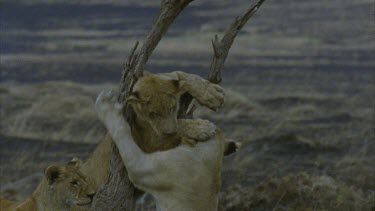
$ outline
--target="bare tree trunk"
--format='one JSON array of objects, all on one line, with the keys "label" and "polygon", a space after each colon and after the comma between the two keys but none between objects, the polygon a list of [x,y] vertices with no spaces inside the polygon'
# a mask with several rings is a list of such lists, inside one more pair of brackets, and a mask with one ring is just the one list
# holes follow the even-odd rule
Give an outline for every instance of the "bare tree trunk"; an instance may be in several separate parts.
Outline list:
[{"label": "bare tree trunk", "polygon": [[[143,74],[143,69],[153,51],[163,36],[167,31],[170,25],[180,13],[192,0],[162,0],[160,12],[140,51],[139,55],[135,54],[138,46],[138,41],[135,45],[124,67],[123,73],[120,84],[120,91],[118,99],[119,102],[124,102],[131,93],[132,88],[139,76]],[[99,189],[94,199],[91,210],[114,210],[118,211],[122,210],[127,211],[135,210],[136,196],[137,191],[129,179],[128,174],[116,146],[112,142],[112,155],[109,176],[109,181]],[[133,121],[134,113],[130,107],[124,107],[124,116],[129,121]]]},{"label": "bare tree trunk", "polygon": [[112,144],[112,152],[111,165],[109,175],[109,179],[107,183],[99,190],[93,202],[91,210],[129,210],[127,211],[134,210],[135,206],[135,197],[136,189],[130,181],[128,177],[128,174],[121,159],[120,155],[117,148],[113,142]]},{"label": "bare tree trunk", "polygon": [[[125,65],[120,84],[120,90],[118,98],[118,102],[124,102],[131,93],[132,88],[138,77],[142,75],[144,67],[153,51],[170,25],[180,13],[192,0],[162,0],[161,9],[149,34],[141,49],[139,54],[135,54],[139,43],[137,42],[131,52]],[[136,196],[138,191],[129,180],[127,172],[116,146],[112,142],[112,151],[111,164],[109,176],[109,181],[99,189],[95,197],[91,210],[120,210],[131,211],[135,209],[135,204]],[[221,83],[221,70],[223,67],[230,48],[236,36],[244,25],[257,10],[264,0],[259,0],[257,4],[253,5],[242,17],[238,17],[230,26],[226,31],[224,36],[219,43],[217,35],[212,42],[214,51],[214,54],[209,73],[208,80],[214,83]],[[191,118],[193,114],[195,107],[188,110],[193,98],[187,94],[182,97],[179,114],[179,118]],[[133,121],[134,113],[130,107],[124,107],[124,117],[129,121]]]}]

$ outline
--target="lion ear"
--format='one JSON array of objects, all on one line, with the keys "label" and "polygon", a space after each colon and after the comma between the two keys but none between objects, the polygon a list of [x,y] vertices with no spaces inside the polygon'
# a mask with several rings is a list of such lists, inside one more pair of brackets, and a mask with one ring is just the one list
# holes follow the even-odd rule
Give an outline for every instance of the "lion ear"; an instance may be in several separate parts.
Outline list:
[{"label": "lion ear", "polygon": [[69,165],[73,167],[78,168],[80,167],[82,162],[81,161],[79,158],[75,157],[74,156],[72,160],[68,162],[68,166]]},{"label": "lion ear", "polygon": [[45,174],[47,180],[49,185],[52,185],[59,177],[60,179],[60,177],[62,173],[62,169],[58,166],[53,165],[51,166],[50,166],[46,169]]},{"label": "lion ear", "polygon": [[186,82],[184,80],[176,79],[172,79],[171,82],[174,86],[177,94],[181,95],[187,92],[186,85],[185,87]]}]

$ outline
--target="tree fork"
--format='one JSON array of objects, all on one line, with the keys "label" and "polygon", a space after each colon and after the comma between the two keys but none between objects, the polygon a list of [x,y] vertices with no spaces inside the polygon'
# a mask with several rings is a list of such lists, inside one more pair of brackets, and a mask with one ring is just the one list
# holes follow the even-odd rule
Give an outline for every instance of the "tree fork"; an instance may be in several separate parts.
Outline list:
[{"label": "tree fork", "polygon": [[[163,36],[167,31],[169,27],[184,8],[194,0],[162,0],[160,11],[139,53],[136,53],[139,44],[138,40],[132,50],[124,66],[123,72],[120,83],[118,101],[125,102],[138,78],[142,75],[145,66],[149,58]],[[139,192],[130,181],[125,167],[118,151],[114,143],[112,143],[112,152],[109,176],[109,181],[99,189],[94,199],[91,210],[116,210],[133,211],[135,208],[135,202]],[[236,18],[226,31],[220,42],[217,35],[216,35],[212,42],[214,52],[208,77],[208,80],[214,83],[221,83],[221,72],[230,49],[237,34],[265,0],[259,0],[256,4],[249,8],[243,16]],[[181,99],[180,105],[179,118],[192,118],[195,106],[190,106],[193,98],[186,93]],[[125,118],[130,122],[134,120],[134,113],[130,107],[125,106],[123,113]]]}]

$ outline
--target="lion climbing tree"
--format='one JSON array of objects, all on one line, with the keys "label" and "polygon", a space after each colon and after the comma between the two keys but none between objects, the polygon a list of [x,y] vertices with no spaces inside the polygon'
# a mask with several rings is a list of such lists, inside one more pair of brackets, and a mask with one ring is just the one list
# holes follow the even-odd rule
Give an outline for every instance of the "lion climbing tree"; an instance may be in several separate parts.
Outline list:
[{"label": "lion climbing tree", "polygon": [[[136,42],[125,64],[120,83],[118,101],[123,103],[131,93],[132,88],[139,77],[142,76],[144,68],[149,58],[163,36],[167,31],[169,27],[186,6],[195,0],[162,0],[160,11],[150,31],[139,52],[137,50],[140,42]],[[134,187],[128,177],[126,169],[122,162],[120,155],[115,145],[112,143],[112,153],[109,181],[99,189],[95,197],[91,210],[122,210],[131,211],[135,209],[135,201],[140,192]],[[260,0],[248,9],[243,16],[237,17],[226,30],[224,36],[220,41],[217,34],[212,41],[213,51],[213,56],[210,69],[208,75],[208,80],[214,83],[221,83],[221,72],[230,49],[237,34],[265,0]],[[195,107],[192,103],[193,98],[190,95],[186,94],[181,97],[179,114],[179,118],[192,118]],[[133,121],[135,115],[130,107],[124,107],[124,117],[129,121]]]}]

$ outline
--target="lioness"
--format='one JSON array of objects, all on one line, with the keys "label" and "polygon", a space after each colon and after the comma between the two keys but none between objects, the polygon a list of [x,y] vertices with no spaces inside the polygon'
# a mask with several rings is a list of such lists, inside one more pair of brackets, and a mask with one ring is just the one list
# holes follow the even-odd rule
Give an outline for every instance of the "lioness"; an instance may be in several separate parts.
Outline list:
[{"label": "lioness", "polygon": [[118,148],[123,161],[128,171],[129,179],[133,182],[136,187],[153,195],[156,201],[158,210],[177,210],[181,211],[188,210],[203,211],[216,210],[218,203],[218,195],[221,183],[221,174],[222,160],[224,153],[224,139],[219,131],[214,138],[205,142],[199,142],[194,148],[186,145],[180,145],[172,149],[151,153],[146,153],[137,145],[133,139],[130,126],[124,119],[122,113],[123,105],[116,103],[116,95],[112,92],[102,92],[97,99],[95,107],[100,120],[104,123]]},{"label": "lioness", "polygon": [[0,211],[11,211],[15,210],[20,211],[50,211],[57,210],[62,211],[67,210],[71,210],[73,206],[85,206],[90,204],[95,193],[95,192],[90,183],[87,182],[86,177],[80,170],[80,162],[78,159],[74,159],[65,165],[52,165],[47,168],[43,179],[31,196],[21,203],[13,202],[4,199],[0,199]]}]

